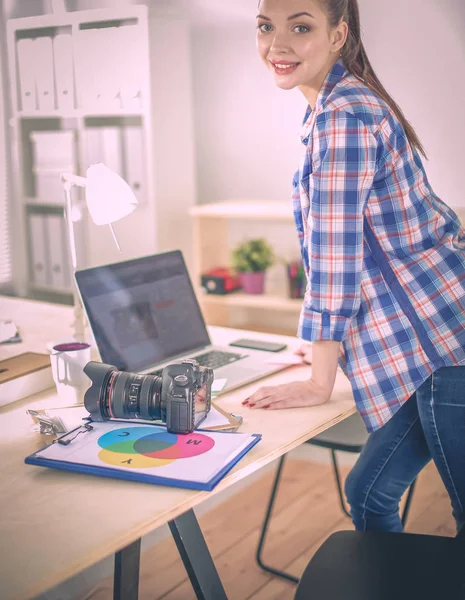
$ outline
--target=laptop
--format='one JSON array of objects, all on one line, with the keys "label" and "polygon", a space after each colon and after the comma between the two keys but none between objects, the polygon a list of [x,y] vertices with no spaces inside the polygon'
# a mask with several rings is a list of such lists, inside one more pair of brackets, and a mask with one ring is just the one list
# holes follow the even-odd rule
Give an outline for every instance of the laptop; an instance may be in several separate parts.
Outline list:
[{"label": "laptop", "polygon": [[270,352],[249,349],[245,351],[230,347],[224,348],[212,345],[181,251],[177,250],[118,263],[76,271],[75,276],[78,288],[102,361],[124,371],[160,375],[165,366],[185,358],[194,358],[200,365],[211,367],[214,371],[215,379],[227,379],[223,391],[231,390],[283,369],[285,365],[269,364]]}]

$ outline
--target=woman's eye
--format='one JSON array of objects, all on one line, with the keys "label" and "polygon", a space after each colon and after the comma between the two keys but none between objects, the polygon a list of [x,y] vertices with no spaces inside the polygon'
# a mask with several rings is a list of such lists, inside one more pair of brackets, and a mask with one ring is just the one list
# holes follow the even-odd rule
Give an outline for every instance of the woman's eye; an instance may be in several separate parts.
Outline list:
[{"label": "woman's eye", "polygon": [[272,29],[272,25],[268,23],[257,24],[259,25],[257,27],[261,32],[266,33],[270,32]]},{"label": "woman's eye", "polygon": [[293,30],[294,32],[299,33],[306,33],[310,31],[310,29],[308,26],[304,25],[296,25]]}]

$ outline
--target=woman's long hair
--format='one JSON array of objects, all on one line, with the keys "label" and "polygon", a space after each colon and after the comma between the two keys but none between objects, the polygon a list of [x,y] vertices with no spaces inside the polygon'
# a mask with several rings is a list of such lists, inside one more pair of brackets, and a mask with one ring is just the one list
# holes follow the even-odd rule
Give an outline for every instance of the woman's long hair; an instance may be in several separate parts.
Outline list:
[{"label": "woman's long hair", "polygon": [[399,106],[389,94],[380,81],[370,63],[361,39],[360,14],[357,0],[321,0],[322,4],[327,15],[330,27],[336,27],[342,19],[348,24],[349,30],[346,42],[341,52],[341,57],[348,70],[377,94],[389,105],[404,128],[408,141],[416,149],[426,158],[426,152],[420,140],[413,127],[406,118]]}]

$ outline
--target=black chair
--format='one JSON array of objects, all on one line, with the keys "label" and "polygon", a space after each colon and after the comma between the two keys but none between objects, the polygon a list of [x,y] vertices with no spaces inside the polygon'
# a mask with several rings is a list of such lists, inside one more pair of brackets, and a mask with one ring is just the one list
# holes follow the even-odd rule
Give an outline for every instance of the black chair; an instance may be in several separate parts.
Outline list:
[{"label": "black chair", "polygon": [[[342,484],[336,455],[336,451],[341,451],[353,453],[360,453],[367,440],[368,436],[365,426],[359,414],[356,413],[306,442],[312,445],[329,449],[331,453],[335,479],[338,491],[340,504],[343,512],[350,518],[350,513],[345,504]],[[286,455],[282,455],[279,462],[267,508],[256,553],[256,561],[262,569],[274,575],[298,584],[299,579],[290,574],[272,567],[264,563],[262,556],[272,512]],[[402,516],[402,524],[405,525],[407,519],[416,482],[416,479],[411,485],[408,492]]]},{"label": "black chair", "polygon": [[465,527],[455,538],[405,533],[386,533],[343,531],[331,535],[318,550],[303,573],[295,594],[295,600],[443,600],[459,600],[465,598]]}]

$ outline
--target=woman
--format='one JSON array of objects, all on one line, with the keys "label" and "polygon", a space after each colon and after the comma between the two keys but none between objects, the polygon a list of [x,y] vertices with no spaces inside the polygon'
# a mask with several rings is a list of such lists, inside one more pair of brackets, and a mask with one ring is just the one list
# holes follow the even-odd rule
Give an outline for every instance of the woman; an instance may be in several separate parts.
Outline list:
[{"label": "woman", "polygon": [[448,491],[458,527],[465,522],[465,274],[465,234],[454,212],[435,195],[429,184],[419,155],[425,152],[412,127],[377,78],[369,62],[360,37],[359,11],[356,0],[262,0],[259,4],[257,42],[260,56],[282,90],[298,87],[310,104],[302,127],[303,157],[294,181],[294,214],[308,281],[298,329],[299,338],[312,343],[312,376],[310,380],[259,389],[244,402],[251,408],[277,409],[326,403],[332,394],[338,361],[351,383],[358,409],[371,435],[345,485],[354,524],[358,530],[402,531],[398,501],[423,467],[433,458]]}]

